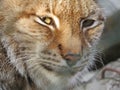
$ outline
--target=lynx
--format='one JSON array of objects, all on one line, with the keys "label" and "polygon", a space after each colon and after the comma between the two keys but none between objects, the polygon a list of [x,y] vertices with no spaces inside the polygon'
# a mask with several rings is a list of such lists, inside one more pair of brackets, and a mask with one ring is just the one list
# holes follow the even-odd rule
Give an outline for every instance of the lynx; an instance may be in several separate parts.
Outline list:
[{"label": "lynx", "polygon": [[100,9],[97,5],[93,0],[0,0],[0,90],[75,90],[75,88],[85,81],[85,77],[89,72],[89,70],[94,64],[96,52],[96,46],[100,38],[104,25],[104,17]]}]

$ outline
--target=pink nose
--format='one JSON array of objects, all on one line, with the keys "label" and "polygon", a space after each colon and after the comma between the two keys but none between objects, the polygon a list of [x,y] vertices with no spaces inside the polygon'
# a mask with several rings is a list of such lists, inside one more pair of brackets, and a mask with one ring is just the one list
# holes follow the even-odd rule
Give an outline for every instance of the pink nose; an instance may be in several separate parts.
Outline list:
[{"label": "pink nose", "polygon": [[67,54],[64,56],[64,60],[65,59],[67,64],[70,66],[72,66],[76,64],[79,59],[80,61],[80,54]]}]

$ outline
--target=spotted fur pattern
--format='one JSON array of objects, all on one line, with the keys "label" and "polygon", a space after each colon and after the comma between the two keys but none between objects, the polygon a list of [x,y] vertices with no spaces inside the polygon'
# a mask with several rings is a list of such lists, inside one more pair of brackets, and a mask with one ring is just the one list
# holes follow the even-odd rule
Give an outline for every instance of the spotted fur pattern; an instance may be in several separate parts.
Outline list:
[{"label": "spotted fur pattern", "polygon": [[[84,82],[85,80],[84,76],[88,73],[88,70],[94,63],[96,51],[95,47],[101,35],[104,24],[103,16],[100,10],[96,4],[93,0],[0,0],[0,90],[70,90],[75,90],[74,88]],[[65,58],[66,52],[79,53],[80,58],[77,61],[74,66],[69,66]],[[82,28],[82,21],[85,19],[92,19],[99,23],[93,27],[89,28]],[[52,24],[49,25],[39,19],[42,17],[49,17],[53,19]]]}]

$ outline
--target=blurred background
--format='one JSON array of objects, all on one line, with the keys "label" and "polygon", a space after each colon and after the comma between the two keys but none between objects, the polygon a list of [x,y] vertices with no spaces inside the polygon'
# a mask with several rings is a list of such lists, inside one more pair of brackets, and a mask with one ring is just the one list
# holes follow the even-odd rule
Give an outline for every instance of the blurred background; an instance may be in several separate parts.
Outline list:
[{"label": "blurred background", "polygon": [[106,23],[105,28],[103,34],[101,38],[101,40],[98,46],[98,49],[101,50],[102,54],[102,57],[104,64],[108,64],[109,62],[117,60],[119,57],[120,59],[120,0],[96,0],[96,1],[102,9],[104,14],[106,17],[106,21],[105,25]]}]

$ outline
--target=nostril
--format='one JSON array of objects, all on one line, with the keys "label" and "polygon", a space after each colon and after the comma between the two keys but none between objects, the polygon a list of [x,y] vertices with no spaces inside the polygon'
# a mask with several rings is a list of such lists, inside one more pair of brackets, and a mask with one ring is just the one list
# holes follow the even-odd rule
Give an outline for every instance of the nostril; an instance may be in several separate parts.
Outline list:
[{"label": "nostril", "polygon": [[65,56],[65,60],[74,61],[75,57],[74,55],[70,54],[66,55]]},{"label": "nostril", "polygon": [[60,44],[59,43],[58,47],[61,51],[62,49],[62,45]]}]

